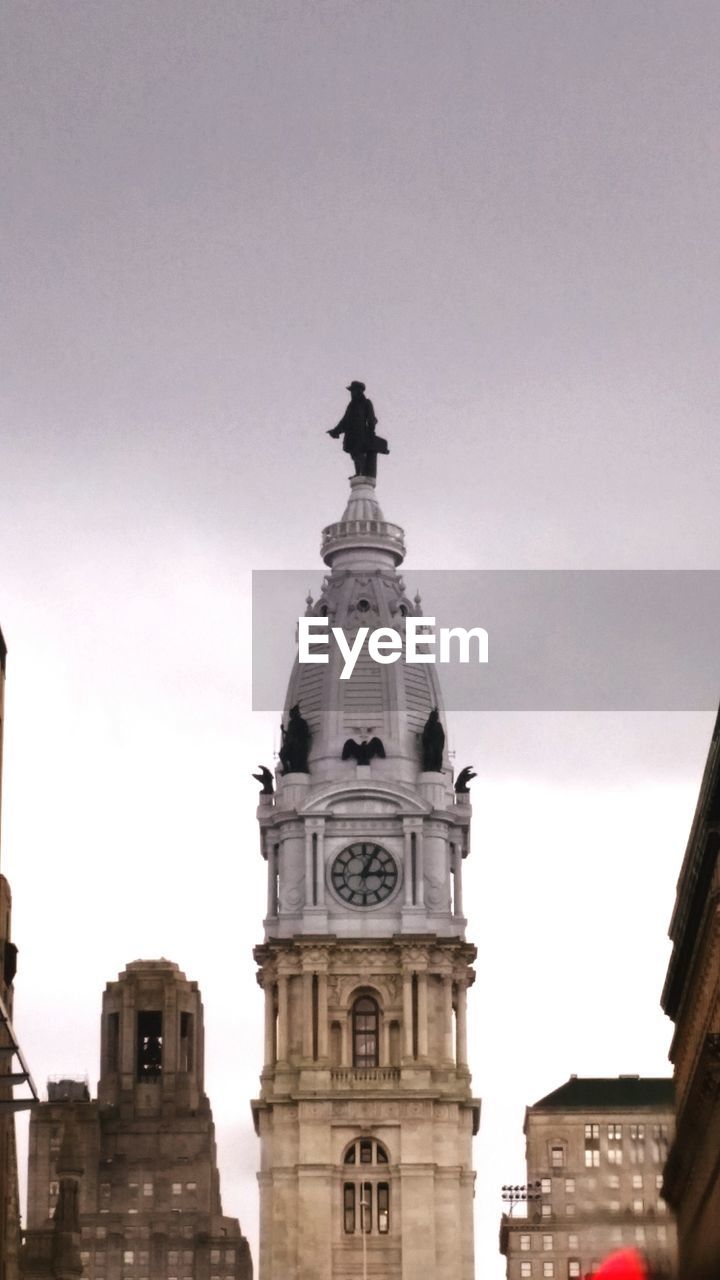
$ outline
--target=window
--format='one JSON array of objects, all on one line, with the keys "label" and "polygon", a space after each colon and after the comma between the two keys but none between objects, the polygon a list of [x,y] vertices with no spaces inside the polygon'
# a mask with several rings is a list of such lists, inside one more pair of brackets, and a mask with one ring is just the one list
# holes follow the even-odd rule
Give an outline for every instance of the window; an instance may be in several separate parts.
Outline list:
[{"label": "window", "polygon": [[553,1249],[553,1237],[550,1233],[542,1236],[542,1247],[543,1251],[547,1252],[551,1252]]},{"label": "window", "polygon": [[663,1174],[655,1174],[655,1185],[657,1190],[660,1191],[662,1190],[663,1182]]},{"label": "window", "polygon": [[663,1225],[659,1225],[657,1228],[657,1238],[658,1244],[665,1245],[667,1242],[667,1228]]},{"label": "window", "polygon": [[620,1201],[616,1199],[611,1199],[608,1206],[611,1213],[619,1213],[620,1209]]},{"label": "window", "polygon": [[378,1232],[381,1234],[387,1234],[389,1230],[389,1183],[379,1183],[377,1187],[377,1212]]},{"label": "window", "polygon": [[168,1266],[172,1269],[176,1269],[178,1265],[179,1258],[179,1254],[177,1250],[172,1250],[168,1252]]},{"label": "window", "polygon": [[653,1162],[664,1164],[667,1157],[668,1141],[668,1126],[664,1124],[653,1125]]},{"label": "window", "polygon": [[162,1070],[162,1050],[163,1040],[161,1011],[140,1011],[137,1015],[137,1081],[151,1081],[160,1077]]},{"label": "window", "polygon": [[575,1193],[575,1178],[565,1178],[565,1195],[571,1195]]},{"label": "window", "polygon": [[635,1190],[642,1190],[643,1184],[643,1178],[642,1174],[633,1174],[632,1179],[632,1188]]},{"label": "window", "polygon": [[172,1196],[180,1196],[182,1193],[182,1184],[178,1182],[174,1182],[172,1185]]},{"label": "window", "polygon": [[568,1237],[568,1250],[573,1252],[577,1252],[579,1247],[579,1243],[578,1242],[579,1238],[577,1234],[570,1233]]},{"label": "window", "polygon": [[343,1191],[343,1206],[344,1232],[347,1234],[355,1234],[355,1183],[345,1183]]},{"label": "window", "polygon": [[195,1194],[197,1191],[197,1183],[193,1181],[186,1183],[186,1191],[190,1194]]},{"label": "window", "polygon": [[372,997],[362,996],[354,1002],[352,1013],[353,1066],[363,1068],[377,1067],[379,1063],[379,1011],[377,1003]]},{"label": "window", "polygon": [[552,1214],[552,1208],[550,1204],[544,1203],[541,1207],[541,1216],[544,1218],[549,1218]]},{"label": "window", "polygon": [[144,1182],[143,1185],[143,1197],[149,1197],[153,1195],[153,1182]]},{"label": "window", "polygon": [[346,1234],[354,1234],[363,1231],[368,1234],[388,1234],[390,1230],[390,1184],[387,1180],[377,1181],[372,1176],[374,1171],[389,1164],[388,1152],[381,1143],[374,1139],[362,1138],[353,1143],[344,1156],[344,1168],[363,1165],[363,1182],[346,1181],[343,1185],[343,1229]]},{"label": "window", "polygon": [[193,1014],[188,1012],[181,1012],[180,1017],[179,1071],[186,1073],[193,1071],[194,1061],[194,1049]]},{"label": "window", "polygon": [[575,1203],[571,1202],[566,1204],[565,1208],[565,1212],[566,1216],[575,1216],[576,1208]]},{"label": "window", "polygon": [[[225,1251],[225,1265],[233,1265],[235,1261],[235,1249],[229,1249]],[[190,1262],[192,1259],[192,1255],[190,1255]]]},{"label": "window", "polygon": [[550,1280],[555,1276],[554,1263],[551,1261],[543,1261],[543,1277],[548,1278]]},{"label": "window", "polygon": [[632,1124],[629,1126],[630,1148],[630,1162],[636,1164],[644,1163],[645,1126],[642,1124]]},{"label": "window", "polygon": [[529,1251],[531,1246],[530,1243],[530,1234],[521,1234],[519,1238],[519,1247],[521,1251]]},{"label": "window", "polygon": [[617,1123],[612,1123],[607,1126],[608,1149],[607,1154],[608,1162],[612,1164],[618,1165],[622,1163],[622,1125]]},{"label": "window", "polygon": [[564,1167],[565,1161],[565,1149],[563,1144],[559,1143],[551,1144],[550,1153],[550,1160],[551,1168],[555,1169]]},{"label": "window", "polygon": [[219,1264],[221,1259],[220,1250],[216,1248],[215,1249],[211,1249],[210,1260],[212,1264]]},{"label": "window", "polygon": [[599,1167],[599,1155],[600,1151],[599,1130],[599,1124],[586,1123],[584,1127],[585,1137],[585,1165],[587,1168],[594,1167]]},{"label": "window", "polygon": [[543,1178],[541,1181],[541,1195],[551,1195],[551,1178]]},{"label": "window", "polygon": [[134,1265],[134,1250],[125,1250],[123,1253],[123,1264],[126,1266],[130,1266]]},{"label": "window", "polygon": [[607,1181],[607,1185],[611,1190],[615,1190],[619,1189],[620,1184],[620,1180],[619,1175],[613,1174],[608,1176]]},{"label": "window", "polygon": [[361,1195],[359,1204],[361,1232],[368,1234],[372,1233],[373,1213],[373,1187],[371,1183],[366,1182],[361,1185]]},{"label": "window", "polygon": [[532,1276],[532,1263],[528,1261],[522,1261],[520,1264],[520,1274],[521,1280],[529,1280]]},{"label": "window", "polygon": [[635,1242],[640,1245],[644,1245],[646,1237],[645,1236],[645,1230],[643,1226],[639,1226],[635,1228]]},{"label": "window", "polygon": [[644,1211],[644,1202],[642,1198],[635,1198],[632,1202],[632,1210],[634,1214],[641,1215]]},{"label": "window", "polygon": [[579,1259],[568,1259],[568,1280],[574,1280],[581,1277],[580,1263]]}]

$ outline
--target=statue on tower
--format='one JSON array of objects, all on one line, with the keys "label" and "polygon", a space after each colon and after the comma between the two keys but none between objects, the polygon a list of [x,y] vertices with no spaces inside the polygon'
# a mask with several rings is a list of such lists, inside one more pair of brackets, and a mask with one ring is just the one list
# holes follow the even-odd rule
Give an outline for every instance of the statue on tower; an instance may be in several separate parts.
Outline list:
[{"label": "statue on tower", "polygon": [[295,704],[290,710],[287,728],[281,724],[282,743],[279,754],[283,775],[294,772],[303,773],[309,773],[308,759],[311,733],[307,721],[301,716],[299,704]]},{"label": "statue on tower", "polygon": [[422,731],[421,743],[422,751],[422,765],[423,771],[432,772],[441,772],[443,765],[443,754],[445,742],[445,733],[439,718],[439,709],[435,706],[430,713]]},{"label": "statue on tower", "polygon": [[372,402],[365,396],[365,383],[353,380],[346,389],[350,391],[351,398],[343,416],[337,426],[326,433],[335,438],[344,435],[343,450],[351,455],[354,463],[356,476],[376,477],[377,453],[389,454],[389,448],[386,440],[374,434],[377,421]]}]

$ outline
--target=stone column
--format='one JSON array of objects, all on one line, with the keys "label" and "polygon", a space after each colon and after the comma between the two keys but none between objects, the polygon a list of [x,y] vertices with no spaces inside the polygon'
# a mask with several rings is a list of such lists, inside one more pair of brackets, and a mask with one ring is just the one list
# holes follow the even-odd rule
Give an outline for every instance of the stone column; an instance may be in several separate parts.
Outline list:
[{"label": "stone column", "polygon": [[453,844],[454,893],[454,916],[463,917],[462,873],[462,848],[457,844]]},{"label": "stone column", "polygon": [[324,819],[317,819],[315,826],[315,833],[317,837],[316,845],[317,849],[317,863],[316,872],[317,880],[316,887],[317,905],[321,907],[325,906],[325,885],[324,862]]},{"label": "stone column", "polygon": [[403,972],[403,1056],[409,1060],[413,1055],[413,1011],[412,988],[412,972],[406,968]]},{"label": "stone column", "polygon": [[453,1063],[454,1059],[452,1010],[452,977],[449,973],[442,976],[443,990],[443,1056],[448,1063]]},{"label": "stone column", "polygon": [[383,1068],[390,1065],[390,1054],[389,1031],[390,1021],[386,1014],[381,1014],[379,1064]]},{"label": "stone column", "polygon": [[456,1063],[457,1067],[467,1067],[467,987],[461,980],[458,984],[457,997],[457,1029]]},{"label": "stone column", "polygon": [[320,970],[318,974],[318,1055],[319,1059],[325,1061],[328,1057],[328,1041],[329,1029],[328,1020],[329,1016],[328,1009],[328,980],[326,971]]},{"label": "stone column", "polygon": [[286,1063],[288,1050],[288,975],[281,972],[278,976],[278,1015],[277,1038],[277,1056],[278,1062]]},{"label": "stone column", "polygon": [[348,1018],[346,1013],[341,1022],[341,1066],[348,1067],[352,1065],[349,1044],[349,1031]]},{"label": "stone column", "polygon": [[264,1045],[265,1067],[274,1066],[275,1014],[275,999],[274,984],[270,980],[264,988],[265,1001],[264,1036]]},{"label": "stone column", "polygon": [[420,1059],[426,1059],[428,1055],[428,992],[427,988],[428,978],[427,972],[423,970],[418,973],[418,1055]]},{"label": "stone column", "polygon": [[268,879],[267,912],[268,917],[276,917],[278,912],[277,893],[277,863],[278,859],[276,845],[271,843],[268,853],[267,861],[268,867]]},{"label": "stone column", "polygon": [[313,872],[313,860],[312,856],[313,844],[313,832],[311,824],[307,823],[305,827],[305,907],[313,907],[316,903],[316,884]]},{"label": "stone column", "polygon": [[312,1060],[313,1052],[313,1010],[312,1006],[313,984],[313,974],[311,970],[305,968],[302,975],[303,989],[303,1020],[302,1035],[303,1057],[308,1060]]},{"label": "stone column", "polygon": [[405,906],[412,906],[412,833],[406,822],[403,833],[404,841],[404,900]]},{"label": "stone column", "polygon": [[416,847],[416,876],[417,880],[416,905],[420,906],[424,906],[424,832],[422,822],[417,824],[415,835],[416,835],[415,845]]}]

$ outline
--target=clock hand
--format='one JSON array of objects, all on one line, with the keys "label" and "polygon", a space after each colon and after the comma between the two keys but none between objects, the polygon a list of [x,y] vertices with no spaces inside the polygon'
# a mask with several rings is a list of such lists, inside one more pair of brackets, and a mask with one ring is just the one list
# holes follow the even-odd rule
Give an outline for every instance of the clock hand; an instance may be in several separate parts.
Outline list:
[{"label": "clock hand", "polygon": [[367,877],[370,865],[375,856],[375,850],[373,847],[369,854],[364,855],[362,871],[360,873],[360,878],[364,880]]}]

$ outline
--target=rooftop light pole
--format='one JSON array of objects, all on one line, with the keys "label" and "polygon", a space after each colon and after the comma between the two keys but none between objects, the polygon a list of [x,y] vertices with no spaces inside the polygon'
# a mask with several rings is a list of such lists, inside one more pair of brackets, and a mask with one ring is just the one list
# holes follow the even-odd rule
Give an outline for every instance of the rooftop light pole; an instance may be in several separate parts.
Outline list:
[{"label": "rooftop light pole", "polygon": [[541,1198],[541,1181],[536,1181],[529,1184],[504,1184],[501,1189],[501,1199],[510,1204],[509,1216],[512,1217],[513,1208],[520,1203],[527,1203]]}]

